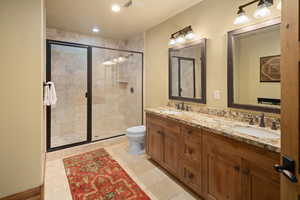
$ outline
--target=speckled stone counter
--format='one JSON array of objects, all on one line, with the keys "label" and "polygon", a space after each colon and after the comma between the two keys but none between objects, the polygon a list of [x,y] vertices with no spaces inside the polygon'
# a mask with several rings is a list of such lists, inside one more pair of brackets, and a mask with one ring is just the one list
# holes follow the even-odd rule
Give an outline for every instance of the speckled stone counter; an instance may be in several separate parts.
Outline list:
[{"label": "speckled stone counter", "polygon": [[269,127],[265,128],[261,128],[256,125],[251,126],[247,123],[234,120],[222,117],[200,113],[193,112],[179,111],[172,108],[166,107],[162,108],[149,109],[145,109],[145,113],[150,113],[164,118],[171,119],[190,126],[203,129],[215,134],[222,135],[226,137],[257,146],[273,152],[280,152],[280,139],[274,139],[257,137],[250,135],[238,132],[233,129],[236,127],[251,127],[264,130],[268,130],[273,134],[280,136],[280,130],[275,131],[270,129]]}]

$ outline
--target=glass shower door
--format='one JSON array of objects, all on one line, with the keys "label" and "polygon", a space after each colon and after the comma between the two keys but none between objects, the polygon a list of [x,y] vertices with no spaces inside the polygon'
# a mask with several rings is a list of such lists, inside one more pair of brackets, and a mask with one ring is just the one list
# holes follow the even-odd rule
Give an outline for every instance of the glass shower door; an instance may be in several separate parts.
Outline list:
[{"label": "glass shower door", "polygon": [[142,87],[143,83],[142,79],[143,61],[142,54],[128,51],[124,51],[101,48],[92,48],[92,63],[93,69],[92,80],[92,140],[94,141],[118,136],[125,133],[127,128],[140,125],[142,124]]},{"label": "glass shower door", "polygon": [[88,54],[88,47],[62,43],[48,42],[48,58],[51,62],[47,64],[47,80],[51,80],[55,85],[58,100],[56,105],[48,107],[48,137],[48,149],[64,147],[84,143],[88,141],[87,120],[87,88]]}]

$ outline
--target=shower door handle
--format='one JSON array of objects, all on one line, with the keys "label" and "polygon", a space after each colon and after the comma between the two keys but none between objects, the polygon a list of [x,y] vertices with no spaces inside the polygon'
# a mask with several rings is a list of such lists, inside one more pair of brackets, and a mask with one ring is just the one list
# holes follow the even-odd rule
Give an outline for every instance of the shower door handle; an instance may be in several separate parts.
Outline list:
[{"label": "shower door handle", "polygon": [[88,98],[88,92],[85,93],[85,98]]}]

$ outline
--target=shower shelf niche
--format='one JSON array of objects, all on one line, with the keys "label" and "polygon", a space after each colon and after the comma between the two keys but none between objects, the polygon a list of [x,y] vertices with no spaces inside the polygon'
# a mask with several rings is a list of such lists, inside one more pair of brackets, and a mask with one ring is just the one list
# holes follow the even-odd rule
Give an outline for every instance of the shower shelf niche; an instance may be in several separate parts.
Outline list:
[{"label": "shower shelf niche", "polygon": [[130,82],[126,80],[118,80],[117,82],[120,84],[128,84]]}]

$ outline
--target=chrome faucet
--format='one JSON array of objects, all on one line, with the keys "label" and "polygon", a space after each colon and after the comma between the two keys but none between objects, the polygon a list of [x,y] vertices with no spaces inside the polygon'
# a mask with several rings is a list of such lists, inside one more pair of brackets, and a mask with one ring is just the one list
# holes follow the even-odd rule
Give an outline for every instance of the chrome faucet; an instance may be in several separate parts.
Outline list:
[{"label": "chrome faucet", "polygon": [[260,116],[259,123],[259,127],[265,127],[265,119],[264,121],[265,116],[264,113]]},{"label": "chrome faucet", "polygon": [[183,101],[182,103],[180,103],[176,104],[176,108],[179,110],[185,110],[185,105]]},{"label": "chrome faucet", "polygon": [[180,105],[181,105],[181,109],[180,107],[181,110],[185,110],[185,105],[183,101]]}]

